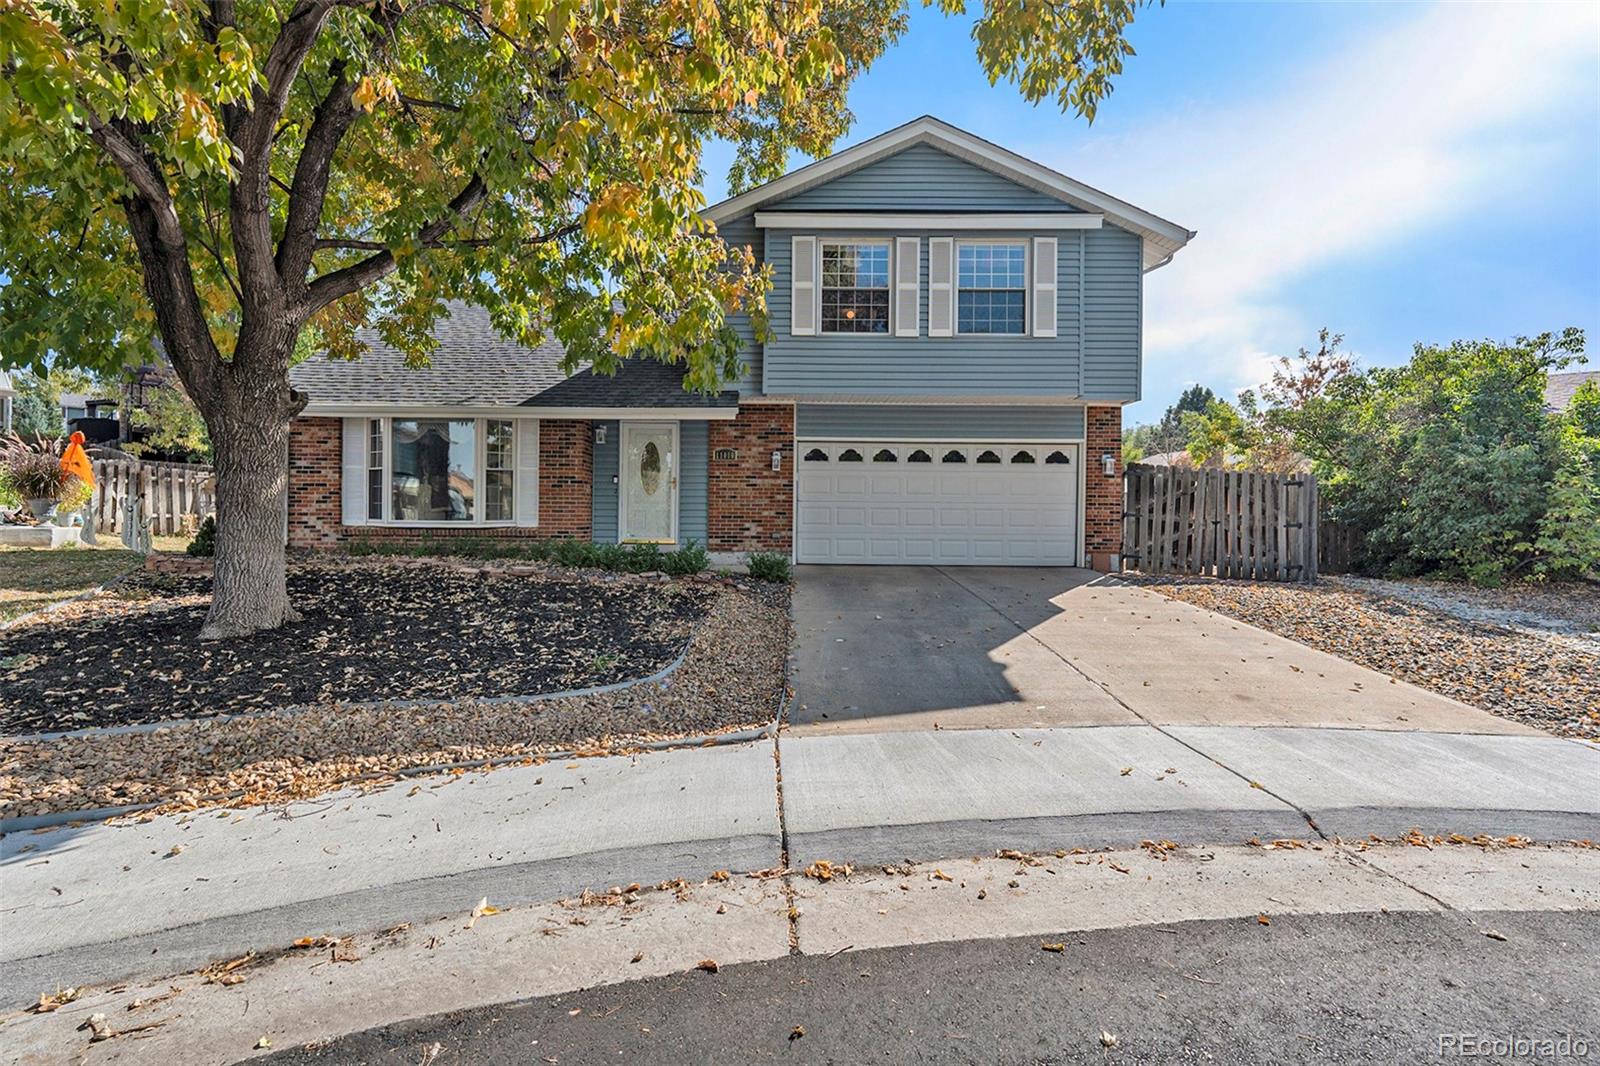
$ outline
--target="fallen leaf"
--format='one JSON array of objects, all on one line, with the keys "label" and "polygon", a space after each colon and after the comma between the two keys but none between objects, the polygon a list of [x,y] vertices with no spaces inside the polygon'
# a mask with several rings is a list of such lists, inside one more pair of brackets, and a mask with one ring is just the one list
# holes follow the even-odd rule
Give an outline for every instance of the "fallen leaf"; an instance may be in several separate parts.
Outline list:
[{"label": "fallen leaf", "polygon": [[697,963],[695,968],[713,974],[719,972],[719,965],[715,960],[707,958],[701,960]]},{"label": "fallen leaf", "polygon": [[939,869],[936,869],[929,874],[929,880],[939,880],[947,882],[952,882],[954,878]]},{"label": "fallen leaf", "polygon": [[90,1043],[98,1042],[110,1039],[117,1035],[115,1030],[111,1027],[105,1014],[100,1012],[95,1012],[84,1022],[76,1028],[81,1031],[86,1029],[90,1031]]},{"label": "fallen leaf", "polygon": [[487,897],[483,897],[471,913],[469,920],[463,928],[472,930],[479,918],[499,913],[498,909],[489,904]]},{"label": "fallen leaf", "polygon": [[1493,929],[1483,930],[1485,936],[1496,941],[1504,942],[1508,940],[1506,936],[1498,931]]},{"label": "fallen leaf", "polygon": [[805,1036],[805,1028],[801,1025],[795,1025],[792,1029],[788,1037],[788,1041],[795,1041]]},{"label": "fallen leaf", "polygon": [[729,870],[719,870],[714,872],[710,875],[709,880],[715,882],[721,882],[729,880],[730,876]]},{"label": "fallen leaf", "polygon": [[1134,768],[1130,766],[1120,769],[1120,776],[1128,776],[1132,774]]},{"label": "fallen leaf", "polygon": [[253,1047],[256,1049],[267,1049],[272,1047],[272,1043],[269,1037],[265,1036],[261,1036]]},{"label": "fallen leaf", "polygon": [[1118,1038],[1113,1034],[1103,1029],[1098,1037],[1101,1045],[1106,1048],[1114,1048],[1118,1046]]},{"label": "fallen leaf", "polygon": [[1043,951],[1055,953],[1064,953],[1066,945],[1064,942],[1042,942],[1040,946]]},{"label": "fallen leaf", "polygon": [[630,959],[630,963],[636,964],[642,961],[646,955],[642,950],[635,953],[634,956]]},{"label": "fallen leaf", "polygon": [[1265,914],[1258,914],[1256,920],[1259,925],[1264,926],[1270,926],[1272,920]]},{"label": "fallen leaf", "polygon": [[28,1009],[34,1013],[46,1013],[54,1011],[78,998],[81,993],[77,987],[70,987],[64,990],[59,990],[54,993],[44,993],[39,996],[38,1002]]}]

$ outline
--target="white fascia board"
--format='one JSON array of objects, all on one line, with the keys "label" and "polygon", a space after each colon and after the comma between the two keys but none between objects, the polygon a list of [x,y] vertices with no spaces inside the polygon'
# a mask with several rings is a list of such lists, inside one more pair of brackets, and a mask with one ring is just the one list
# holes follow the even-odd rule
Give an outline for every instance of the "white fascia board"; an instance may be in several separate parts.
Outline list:
[{"label": "white fascia board", "polygon": [[929,143],[1005,177],[1055,196],[1086,211],[1100,211],[1110,220],[1171,245],[1147,263],[1147,269],[1154,269],[1195,236],[1195,232],[1078,181],[931,116],[924,116],[705,209],[703,216],[714,223],[725,222],[757,208],[760,204],[783,198],[869,164],[917,143]]},{"label": "white fascia board", "polygon": [[1099,214],[1055,212],[974,214],[970,213],[882,213],[768,211],[755,213],[755,225],[760,228],[836,230],[888,230],[929,229],[959,231],[985,231],[1008,230],[1031,231],[1100,229],[1105,216]]},{"label": "white fascia board", "polygon": [[449,406],[404,404],[346,404],[308,402],[298,417],[370,417],[462,419],[482,417],[539,419],[695,421],[704,420],[734,420],[738,413],[737,407],[696,408],[687,406],[666,408],[620,407],[492,406],[478,405]]}]

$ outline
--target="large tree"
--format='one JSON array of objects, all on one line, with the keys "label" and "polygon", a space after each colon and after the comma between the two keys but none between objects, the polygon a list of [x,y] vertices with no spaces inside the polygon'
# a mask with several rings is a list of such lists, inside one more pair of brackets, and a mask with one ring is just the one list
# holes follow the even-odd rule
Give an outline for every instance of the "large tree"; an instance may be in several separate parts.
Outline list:
[{"label": "large tree", "polygon": [[[206,0],[11,0],[0,7],[0,348],[6,360],[58,358],[102,370],[149,359],[157,342],[204,418],[215,453],[219,529],[213,602],[201,636],[214,639],[276,626],[294,615],[286,590],[283,536],[289,423],[305,402],[288,384],[292,355],[309,330],[334,355],[358,357],[355,329],[367,325],[420,364],[446,298],[484,304],[499,328],[529,344],[552,331],[578,359],[608,370],[629,354],[688,361],[690,386],[711,389],[737,372],[738,350],[729,315],[762,317],[769,276],[751,254],[715,241],[699,216],[702,145],[719,137],[737,146],[730,179],[736,189],[778,174],[792,151],[822,154],[849,125],[846,88],[905,29],[907,0]],[[1123,33],[1143,0],[1041,5],[991,0],[973,25],[977,54],[990,76],[1091,118],[1130,50]],[[946,13],[962,14],[962,0],[937,0]]]}]

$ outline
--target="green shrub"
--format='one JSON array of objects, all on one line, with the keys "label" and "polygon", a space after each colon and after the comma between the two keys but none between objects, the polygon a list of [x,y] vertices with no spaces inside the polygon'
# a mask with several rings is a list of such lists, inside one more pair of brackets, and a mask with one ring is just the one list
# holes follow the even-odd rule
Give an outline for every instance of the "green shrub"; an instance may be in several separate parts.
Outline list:
[{"label": "green shrub", "polygon": [[215,516],[207,516],[198,528],[194,537],[186,547],[185,551],[190,557],[212,557],[215,553],[216,523]]},{"label": "green shrub", "polygon": [[568,567],[632,573],[662,572],[676,577],[704,572],[711,565],[707,551],[693,540],[677,551],[665,552],[656,544],[631,545],[603,544],[571,539],[528,541],[479,537],[434,537],[425,535],[413,543],[389,542],[361,536],[352,537],[345,547],[346,554],[354,556],[405,556],[492,559],[525,559]]},{"label": "green shrub", "polygon": [[792,579],[792,569],[788,556],[782,553],[762,551],[751,553],[747,563],[749,575],[758,579],[772,582],[787,583]]},{"label": "green shrub", "polygon": [[709,556],[705,549],[691,539],[683,548],[665,555],[662,560],[662,568],[666,573],[676,576],[690,575],[705,571],[710,565]]}]

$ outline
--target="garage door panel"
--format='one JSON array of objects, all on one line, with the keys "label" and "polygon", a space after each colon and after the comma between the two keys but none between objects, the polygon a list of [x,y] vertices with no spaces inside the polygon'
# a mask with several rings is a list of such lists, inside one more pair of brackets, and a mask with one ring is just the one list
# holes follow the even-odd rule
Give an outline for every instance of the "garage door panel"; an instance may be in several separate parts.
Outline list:
[{"label": "garage door panel", "polygon": [[[1078,562],[1077,443],[977,446],[962,443],[874,442],[870,448],[860,444],[800,442],[798,452],[803,458],[815,448],[829,457],[823,461],[802,460],[797,479],[796,555],[803,562],[965,565],[1071,565]],[[1071,464],[978,463],[974,460],[990,449],[1005,460],[1023,450],[1040,457],[1061,450],[1073,458]],[[864,468],[839,463],[837,456],[852,450],[868,457]],[[932,463],[908,463],[906,458],[920,451],[935,457]],[[966,463],[941,462],[950,453],[966,456]],[[876,460],[881,450],[895,454],[896,461]]]}]

